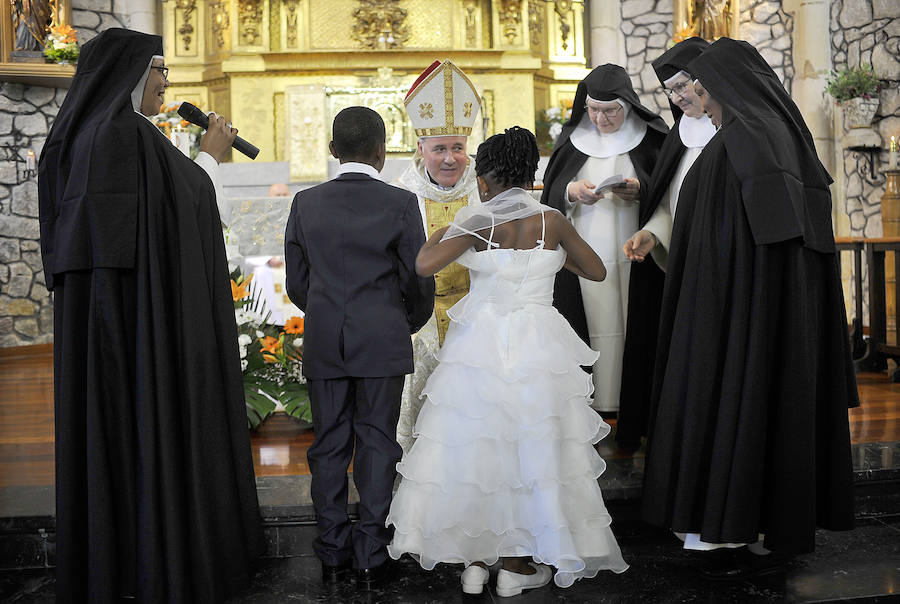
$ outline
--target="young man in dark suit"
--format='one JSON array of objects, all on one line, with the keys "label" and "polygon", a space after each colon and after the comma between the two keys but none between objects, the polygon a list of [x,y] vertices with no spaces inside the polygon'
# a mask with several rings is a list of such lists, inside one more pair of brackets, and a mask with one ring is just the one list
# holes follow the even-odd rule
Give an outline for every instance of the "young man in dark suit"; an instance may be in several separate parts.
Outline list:
[{"label": "young man in dark suit", "polygon": [[[333,582],[353,564],[359,584],[366,587],[386,575],[390,534],[385,525],[401,450],[395,438],[404,376],[414,370],[410,334],[419,330],[433,313],[434,278],[419,278],[415,272],[415,257],[426,240],[416,196],[378,180],[385,161],[385,126],[379,114],[365,107],[349,107],[335,117],[330,151],[341,163],[337,178],[295,195],[284,239],[289,299],[306,313],[303,368],[310,393],[315,439],[307,454],[312,478],[311,493],[318,520],[318,536],[312,545],[323,566],[323,581]],[[360,495],[359,522],[351,526],[347,513],[348,469],[355,445],[354,480]]]}]

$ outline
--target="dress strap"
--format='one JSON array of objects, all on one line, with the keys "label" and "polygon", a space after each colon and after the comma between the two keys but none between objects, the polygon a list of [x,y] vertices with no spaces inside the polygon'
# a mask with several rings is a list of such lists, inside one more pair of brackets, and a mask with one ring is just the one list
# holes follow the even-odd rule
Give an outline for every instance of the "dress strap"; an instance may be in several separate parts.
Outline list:
[{"label": "dress strap", "polygon": [[492,241],[494,231],[495,227],[495,219],[492,213],[491,216],[491,226],[489,236],[486,242],[490,250],[491,247],[495,248],[499,247],[499,243],[496,243]]},{"label": "dress strap", "polygon": [[537,240],[537,247],[543,249],[545,245],[545,235],[546,225],[545,218],[545,214],[542,210],[541,214],[542,224],[542,229],[541,238]]}]

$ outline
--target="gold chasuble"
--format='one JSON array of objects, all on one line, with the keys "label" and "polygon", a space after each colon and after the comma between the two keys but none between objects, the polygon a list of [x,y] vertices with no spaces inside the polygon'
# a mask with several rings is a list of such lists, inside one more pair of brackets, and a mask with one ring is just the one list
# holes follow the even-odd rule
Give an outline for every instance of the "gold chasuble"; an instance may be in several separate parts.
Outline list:
[{"label": "gold chasuble", "polygon": [[[435,275],[435,298],[434,309],[438,332],[439,344],[443,344],[449,324],[447,310],[455,304],[469,292],[469,277],[468,270],[454,261]],[[470,197],[467,195],[447,202],[441,202],[424,198],[425,212],[426,233],[429,238],[436,230],[448,226],[452,221],[459,209],[468,205]]]},{"label": "gold chasuble", "polygon": [[[469,136],[476,118],[481,108],[481,96],[467,76],[452,61],[434,61],[415,82],[403,102],[418,138]],[[401,407],[397,430],[397,439],[404,451],[408,451],[414,440],[414,427],[423,402],[423,390],[430,374],[438,364],[437,355],[444,341],[450,322],[447,311],[469,292],[469,270],[453,262],[435,275],[436,291],[433,317],[413,338],[414,373],[407,377],[401,399]],[[425,233],[429,236],[451,223],[460,208],[480,203],[473,161],[469,160],[459,180],[451,187],[439,186],[427,173],[421,153],[417,151],[408,167],[395,184],[417,195]]]}]

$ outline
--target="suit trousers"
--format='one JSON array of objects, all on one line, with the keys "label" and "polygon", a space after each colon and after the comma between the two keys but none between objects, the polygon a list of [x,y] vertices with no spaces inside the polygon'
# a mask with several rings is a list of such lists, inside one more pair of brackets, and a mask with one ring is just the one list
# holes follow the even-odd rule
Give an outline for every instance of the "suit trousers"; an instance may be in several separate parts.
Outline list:
[{"label": "suit trousers", "polygon": [[[405,375],[398,376],[371,378],[347,377],[331,379],[307,379],[315,437],[307,455],[311,474],[311,494],[317,517],[318,535],[313,544],[313,549],[322,562],[329,565],[344,565],[352,559],[354,568],[373,568],[387,560],[386,545],[390,542],[391,532],[385,525],[391,502],[397,462],[401,459],[402,449],[395,439]],[[359,521],[352,526],[347,513],[348,497],[348,469],[352,456],[354,465],[353,476],[359,495]]]}]

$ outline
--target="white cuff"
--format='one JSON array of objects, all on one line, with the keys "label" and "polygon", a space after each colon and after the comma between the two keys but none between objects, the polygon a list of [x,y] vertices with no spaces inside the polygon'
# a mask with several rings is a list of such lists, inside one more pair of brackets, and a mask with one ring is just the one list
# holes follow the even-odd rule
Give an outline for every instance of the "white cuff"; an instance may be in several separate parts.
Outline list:
[{"label": "white cuff", "polygon": [[213,184],[215,191],[216,199],[221,221],[227,226],[230,222],[230,218],[232,209],[230,199],[226,198],[219,177],[219,165],[215,158],[205,151],[201,151],[194,160],[208,175]]}]

